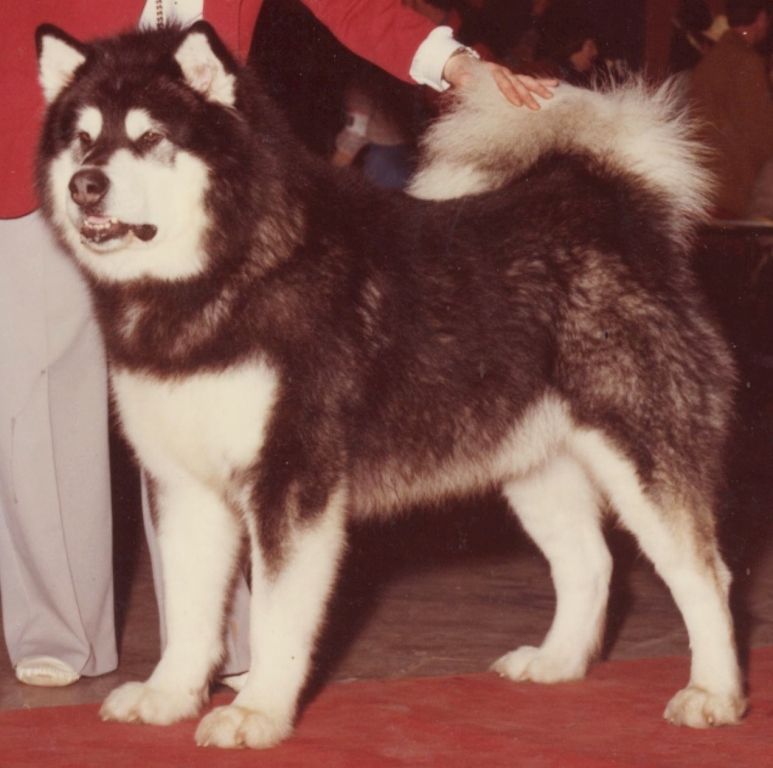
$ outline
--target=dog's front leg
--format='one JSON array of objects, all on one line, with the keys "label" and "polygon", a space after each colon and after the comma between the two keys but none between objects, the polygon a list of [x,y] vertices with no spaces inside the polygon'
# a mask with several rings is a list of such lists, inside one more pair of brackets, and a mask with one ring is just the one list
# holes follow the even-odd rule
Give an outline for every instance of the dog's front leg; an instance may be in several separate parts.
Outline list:
[{"label": "dog's front leg", "polygon": [[149,679],[144,683],[127,683],[112,692],[101,707],[100,716],[106,720],[164,725],[197,715],[208,698],[208,680],[222,653],[222,623],[228,592],[241,544],[241,527],[235,516],[212,490],[189,478],[177,478],[172,482],[155,485],[154,509],[163,574],[167,644],[160,661]]},{"label": "dog's front leg", "polygon": [[265,748],[277,744],[290,734],[300,693],[307,678],[313,649],[335,579],[345,540],[344,493],[332,495],[324,511],[310,521],[293,522],[283,549],[281,564],[277,569],[269,567],[255,531],[251,531],[253,572],[250,625],[252,665],[244,687],[231,705],[215,709],[202,719],[196,734],[197,744],[204,746]]}]

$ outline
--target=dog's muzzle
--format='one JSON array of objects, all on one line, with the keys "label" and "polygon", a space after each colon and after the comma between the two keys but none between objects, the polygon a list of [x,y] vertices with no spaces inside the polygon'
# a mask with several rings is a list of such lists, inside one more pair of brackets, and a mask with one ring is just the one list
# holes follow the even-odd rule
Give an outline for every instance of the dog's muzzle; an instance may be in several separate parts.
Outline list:
[{"label": "dog's muzzle", "polygon": [[157,226],[149,224],[135,224],[123,222],[113,217],[88,212],[98,210],[110,187],[110,180],[104,172],[97,168],[80,170],[70,179],[69,190],[72,199],[84,214],[80,230],[81,239],[89,243],[99,245],[114,240],[121,240],[132,234],[143,242],[149,242],[157,234]]}]

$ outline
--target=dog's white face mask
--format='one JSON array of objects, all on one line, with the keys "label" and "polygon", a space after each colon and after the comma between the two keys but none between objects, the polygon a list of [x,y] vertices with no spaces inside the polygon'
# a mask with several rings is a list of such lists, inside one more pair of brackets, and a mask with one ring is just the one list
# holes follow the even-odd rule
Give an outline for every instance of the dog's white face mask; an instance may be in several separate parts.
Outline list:
[{"label": "dog's white face mask", "polygon": [[[65,243],[83,266],[99,280],[122,281],[147,277],[170,280],[183,279],[199,274],[205,266],[204,241],[209,225],[206,203],[210,169],[203,159],[177,145],[172,137],[179,128],[172,123],[186,119],[186,114],[155,115],[142,106],[120,102],[119,86],[77,90],[73,119],[67,125],[66,142],[50,159],[43,177],[44,194],[48,196],[53,221]],[[205,35],[194,31],[185,37],[174,55],[188,86],[212,102],[229,107],[234,103],[235,79],[213,52]],[[39,36],[39,72],[44,94],[49,104],[55,104],[80,77],[79,69],[88,63],[89,48],[52,31]],[[99,84],[98,72],[89,74]]]}]

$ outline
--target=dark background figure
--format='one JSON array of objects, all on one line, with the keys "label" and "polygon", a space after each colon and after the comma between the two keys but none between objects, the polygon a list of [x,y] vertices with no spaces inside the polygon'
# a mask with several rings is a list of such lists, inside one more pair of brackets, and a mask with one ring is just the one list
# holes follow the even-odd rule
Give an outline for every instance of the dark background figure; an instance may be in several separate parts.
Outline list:
[{"label": "dark background figure", "polygon": [[527,69],[536,61],[544,57],[546,38],[550,37],[552,29],[561,23],[558,19],[560,3],[557,7],[555,0],[528,0],[528,3],[512,4],[518,11],[514,18],[506,20],[512,25],[513,32],[505,42],[508,49],[500,52],[507,64],[516,70]]},{"label": "dark background figure", "polygon": [[673,22],[673,31],[670,45],[669,62],[669,71],[674,74],[693,69],[698,63],[711,45],[711,41],[705,34],[710,28],[713,22],[713,17],[706,0],[680,0]]},{"label": "dark background figure", "polygon": [[416,164],[416,127],[414,102],[416,91],[411,85],[398,80],[377,67],[362,62],[355,65],[355,70],[346,86],[343,107],[345,124],[336,137],[332,162],[341,167],[356,165],[373,181],[385,188],[401,190],[407,186]]},{"label": "dark background figure", "polygon": [[770,28],[770,7],[766,0],[727,0],[727,20],[730,27],[693,70],[689,83],[691,97],[704,122],[703,138],[712,151],[711,161],[718,181],[713,200],[715,215],[720,218],[742,219],[747,216],[753,186],[765,163],[773,157],[773,103],[770,92],[770,83],[764,58],[757,49],[767,41]]},{"label": "dark background figure", "polygon": [[598,66],[600,53],[596,35],[592,29],[579,27],[575,30],[568,32],[556,42],[555,48],[548,53],[545,74],[549,72],[560,79],[570,84],[582,87],[589,87],[594,81],[597,75],[605,70]]},{"label": "dark background figure", "polygon": [[346,85],[357,68],[358,57],[338,42],[330,31],[314,17],[308,9],[297,0],[265,0],[250,48],[249,60],[257,64],[267,90],[281,106],[293,130],[309,148],[317,154],[328,155],[332,152],[334,138],[342,126],[342,105]]},{"label": "dark background figure", "polygon": [[[419,96],[420,89],[397,79],[349,51],[311,13],[299,0],[265,0],[249,54],[250,61],[257,65],[266,88],[281,107],[293,131],[312,152],[342,165],[353,164],[362,169],[377,182],[387,181],[386,185],[401,188],[412,170],[416,136],[430,116],[430,110]],[[376,139],[383,135],[382,128],[395,138],[386,144],[375,144],[372,133],[361,142],[346,142],[347,121],[352,120],[352,100],[356,111],[369,112],[369,120],[376,119]],[[291,48],[294,52],[291,57],[286,54]]]}]

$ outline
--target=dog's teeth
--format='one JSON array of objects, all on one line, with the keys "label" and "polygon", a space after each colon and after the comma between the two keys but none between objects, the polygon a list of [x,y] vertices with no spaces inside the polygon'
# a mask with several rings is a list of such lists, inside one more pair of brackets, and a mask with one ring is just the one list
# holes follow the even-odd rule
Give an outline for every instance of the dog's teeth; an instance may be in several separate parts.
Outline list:
[{"label": "dog's teeth", "polygon": [[118,220],[116,218],[94,217],[86,219],[85,225],[92,229],[107,229],[117,224]]}]

